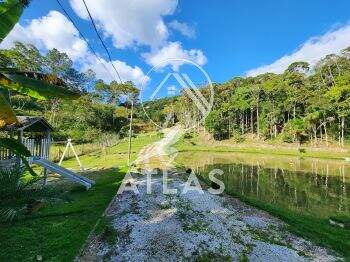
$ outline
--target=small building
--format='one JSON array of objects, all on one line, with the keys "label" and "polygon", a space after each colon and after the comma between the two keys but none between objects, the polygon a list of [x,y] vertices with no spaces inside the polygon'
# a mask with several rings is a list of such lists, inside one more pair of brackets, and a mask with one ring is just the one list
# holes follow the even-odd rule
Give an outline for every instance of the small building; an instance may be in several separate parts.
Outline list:
[{"label": "small building", "polygon": [[[6,126],[3,130],[4,136],[16,138],[24,144],[33,156],[27,159],[31,165],[34,157],[38,157],[44,159],[49,160],[50,156],[51,138],[51,133],[54,129],[43,117],[23,116],[17,116],[18,121],[19,123],[12,125]],[[7,168],[12,167],[17,164],[20,165],[22,160],[16,156],[10,150],[0,147],[0,168]]]},{"label": "small building", "polygon": [[[67,169],[49,161],[51,144],[51,132],[53,131],[53,127],[42,117],[18,116],[17,118],[19,123],[7,126],[1,132],[8,137],[16,138],[24,144],[31,153],[31,157],[26,158],[29,164],[35,164],[44,168],[43,172],[44,182],[44,186],[47,182],[48,171],[56,173],[71,181],[85,186],[88,191],[95,183],[94,181],[86,177],[77,174]],[[22,160],[17,156],[13,154],[10,150],[0,147],[0,168],[5,169],[10,169],[16,166],[22,167]],[[80,161],[78,160],[80,165],[81,165]]]}]

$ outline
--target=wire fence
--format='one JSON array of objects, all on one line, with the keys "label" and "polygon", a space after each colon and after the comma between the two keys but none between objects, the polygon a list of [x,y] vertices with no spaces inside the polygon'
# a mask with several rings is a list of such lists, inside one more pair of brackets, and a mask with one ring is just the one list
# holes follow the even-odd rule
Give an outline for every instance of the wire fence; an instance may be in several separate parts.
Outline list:
[{"label": "wire fence", "polygon": [[[72,141],[75,150],[78,156],[79,156],[94,152],[105,148],[114,146],[118,144],[120,140],[118,136],[109,136],[95,142],[76,144]],[[61,158],[62,156],[67,143],[67,141],[56,141],[52,143],[50,154],[50,160],[54,162],[58,162]],[[70,148],[69,147],[64,157],[64,160],[74,157],[74,154]]]}]

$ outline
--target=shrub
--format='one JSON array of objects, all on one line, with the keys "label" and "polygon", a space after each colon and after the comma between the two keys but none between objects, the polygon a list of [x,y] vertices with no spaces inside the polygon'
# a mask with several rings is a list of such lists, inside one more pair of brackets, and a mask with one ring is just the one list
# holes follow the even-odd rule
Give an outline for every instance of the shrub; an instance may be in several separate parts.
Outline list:
[{"label": "shrub", "polygon": [[184,134],[184,138],[187,139],[189,139],[193,138],[193,134],[189,132],[187,132]]},{"label": "shrub", "polygon": [[38,177],[34,177],[29,174],[25,173],[19,168],[17,167],[12,169],[0,169],[0,221],[5,222],[11,222],[12,220],[34,212],[41,208],[44,203],[44,199],[57,199],[57,190],[54,188],[43,188],[36,183],[39,179]]},{"label": "shrub", "polygon": [[231,135],[233,140],[237,143],[241,143],[244,142],[245,139],[244,136],[241,135],[239,131],[235,130],[234,130]]}]

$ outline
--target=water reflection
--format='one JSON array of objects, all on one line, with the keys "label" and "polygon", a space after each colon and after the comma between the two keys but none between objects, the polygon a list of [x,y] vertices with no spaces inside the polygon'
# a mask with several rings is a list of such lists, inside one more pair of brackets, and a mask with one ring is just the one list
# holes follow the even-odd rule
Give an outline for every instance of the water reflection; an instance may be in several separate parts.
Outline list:
[{"label": "water reflection", "polygon": [[350,215],[349,210],[350,201],[349,182],[349,177],[350,165],[344,161],[294,158],[286,157],[281,157],[261,156],[245,154],[211,153],[181,153],[176,160],[187,166],[191,166],[200,175],[206,177],[209,172],[215,168],[221,169],[225,172],[222,177],[226,187],[226,191],[241,195],[247,196],[285,208],[300,212],[307,213],[323,217],[328,217],[335,214],[345,214]]}]

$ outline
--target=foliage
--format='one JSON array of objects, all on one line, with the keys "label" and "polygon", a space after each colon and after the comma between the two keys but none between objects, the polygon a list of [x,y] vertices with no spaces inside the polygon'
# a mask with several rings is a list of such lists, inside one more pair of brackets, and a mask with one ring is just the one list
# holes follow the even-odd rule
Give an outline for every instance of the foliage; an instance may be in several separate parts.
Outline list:
[{"label": "foliage", "polygon": [[0,128],[3,127],[8,124],[10,125],[13,124],[17,122],[17,119],[13,110],[7,98],[8,93],[7,91],[5,95],[5,90],[0,90],[0,109],[1,107],[0,116]]},{"label": "foliage", "polygon": [[210,112],[205,121],[205,126],[208,130],[209,132],[213,133],[214,137],[217,139],[227,138],[227,132],[228,134],[227,126],[223,121],[223,119],[220,111],[215,110],[211,112]]},{"label": "foliage", "polygon": [[39,99],[45,99],[55,97],[65,98],[69,98],[73,99],[79,97],[80,95],[77,91],[69,90],[63,81],[54,75],[50,74],[45,74],[29,72],[19,71],[15,69],[7,68],[0,68],[0,86],[34,98]]},{"label": "foliage", "polygon": [[292,142],[295,140],[299,142],[301,142],[302,137],[307,131],[307,125],[305,120],[304,119],[296,118],[295,119],[291,119],[285,126],[282,134],[284,135],[284,141],[287,142]]},{"label": "foliage", "polygon": [[0,5],[0,42],[3,42],[2,41],[12,29],[19,19],[22,13],[24,5],[27,4],[25,1],[15,0],[4,0]]},{"label": "foliage", "polygon": [[21,169],[15,168],[11,170],[4,170],[0,169],[0,195],[2,200],[7,199],[14,199],[19,196],[18,195],[18,191],[19,193],[23,187],[24,186],[20,183],[20,179],[22,175]]},{"label": "foliage", "polygon": [[18,167],[14,167],[10,169],[0,169],[0,197],[1,201],[0,216],[0,221],[11,222],[14,218],[18,218],[26,213],[31,212],[32,205],[35,201],[33,192],[38,190],[34,187],[30,188],[37,180],[38,182],[38,177],[30,177],[29,179],[27,175],[24,179],[24,174],[22,169]]},{"label": "foliage", "polygon": [[[213,109],[207,117],[205,123],[205,128],[218,140],[234,137],[238,133],[244,135],[249,133],[260,139],[275,139],[281,136],[285,142],[302,142],[309,141],[316,144],[319,140],[327,143],[332,140],[337,140],[342,146],[349,136],[350,104],[350,62],[349,47],[339,55],[329,55],[320,60],[312,69],[307,62],[300,61],[292,63],[285,72],[278,74],[268,73],[243,78],[237,77],[223,84],[214,84],[215,95]],[[176,107],[176,118],[186,126],[189,118],[192,122],[198,122],[201,118],[191,100],[183,94],[176,99],[181,103],[181,107]],[[202,91],[205,95],[208,91],[208,87],[202,87]],[[187,117],[182,117],[186,111]]]},{"label": "foliage", "polygon": [[127,115],[121,115],[117,114],[117,108],[120,113],[120,109],[111,105],[95,102],[91,96],[85,95],[75,101],[61,103],[55,110],[55,115],[51,114],[50,111],[44,112],[47,117],[57,132],[54,133],[54,139],[63,140],[68,137],[74,139],[76,142],[91,141],[97,140],[103,133],[118,133],[121,129],[121,128],[127,124]]},{"label": "foliage", "polygon": [[[11,107],[8,102],[8,98],[3,94],[5,93],[4,89],[13,90],[19,93],[25,94],[34,98],[44,99],[47,97],[65,97],[75,98],[79,96],[79,94],[73,90],[69,89],[62,80],[57,77],[57,74],[48,74],[36,73],[24,71],[20,71],[16,68],[10,67],[3,62],[10,62],[9,58],[2,59],[4,56],[1,54],[1,64],[5,66],[4,68],[0,68],[0,111],[4,113],[0,113],[0,129],[7,125],[16,124],[15,118],[16,118]],[[28,5],[30,1],[24,0],[7,0],[0,3],[0,23],[1,27],[0,32],[0,44],[6,36],[7,36],[19,19],[24,7]],[[24,156],[30,156],[30,152],[19,142],[13,139],[0,138],[0,146],[4,147],[12,151],[23,160],[22,161],[33,176],[37,176],[35,173],[30,167]],[[30,65],[32,61],[28,61]]]}]

